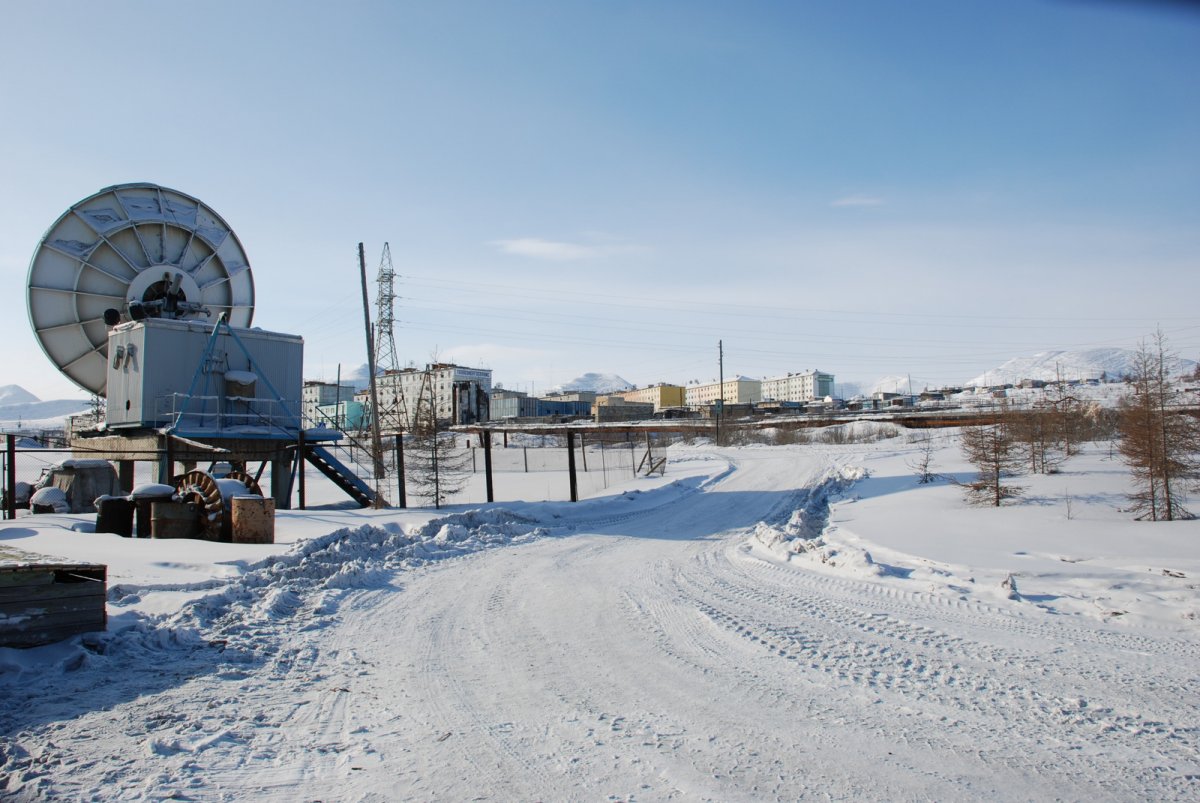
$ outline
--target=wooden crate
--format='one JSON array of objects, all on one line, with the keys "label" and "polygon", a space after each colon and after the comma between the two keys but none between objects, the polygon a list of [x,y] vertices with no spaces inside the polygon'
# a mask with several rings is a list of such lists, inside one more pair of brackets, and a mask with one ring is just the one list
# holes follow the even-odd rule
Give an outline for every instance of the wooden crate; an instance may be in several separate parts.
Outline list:
[{"label": "wooden crate", "polygon": [[76,562],[33,554],[5,546],[0,548],[0,647],[30,647],[54,642],[79,633],[104,630],[106,626],[106,566]]}]

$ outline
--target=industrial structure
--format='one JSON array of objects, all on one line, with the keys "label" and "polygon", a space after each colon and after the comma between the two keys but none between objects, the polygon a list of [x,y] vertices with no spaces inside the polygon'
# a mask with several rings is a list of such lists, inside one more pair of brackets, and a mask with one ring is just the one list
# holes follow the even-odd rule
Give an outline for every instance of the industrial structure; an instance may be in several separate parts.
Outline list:
[{"label": "industrial structure", "polygon": [[110,186],[70,207],[45,233],[31,260],[28,283],[28,310],[36,337],[48,357],[64,375],[85,390],[107,399],[104,427],[72,434],[71,446],[78,454],[116,461],[123,488],[132,487],[134,461],[155,460],[159,483],[170,484],[200,463],[259,464],[258,477],[270,465],[271,493],[277,507],[288,508],[299,455],[311,462],[363,505],[372,502],[375,494],[321,444],[342,437],[333,429],[305,431],[302,415],[303,340],[300,336],[250,328],[255,304],[253,277],[245,250],[229,225],[212,209],[192,196],[148,182]]},{"label": "industrial structure", "polygon": [[590,416],[592,411],[592,402],[573,398],[569,400],[546,397],[541,398],[533,397],[524,392],[512,390],[495,390],[490,394],[489,405],[489,419],[493,421],[510,421],[516,419],[556,418],[561,419],[581,418]]},{"label": "industrial structure", "polygon": [[629,390],[611,395],[618,395],[631,402],[652,404],[656,413],[666,408],[675,408],[685,406],[686,400],[685,388],[682,386],[664,383],[659,383],[644,388]]}]

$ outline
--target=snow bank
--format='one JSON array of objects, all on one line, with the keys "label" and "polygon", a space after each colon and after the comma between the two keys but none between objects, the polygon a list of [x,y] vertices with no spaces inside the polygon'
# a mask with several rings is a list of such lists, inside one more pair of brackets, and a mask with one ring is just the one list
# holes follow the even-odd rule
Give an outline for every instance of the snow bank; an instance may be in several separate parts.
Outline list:
[{"label": "snow bank", "polygon": [[868,551],[843,545],[830,544],[824,537],[829,517],[831,499],[841,494],[856,481],[867,476],[866,470],[859,466],[842,466],[832,470],[818,485],[801,493],[797,506],[783,522],[759,522],[751,531],[749,542],[750,548],[760,548],[781,561],[798,561],[847,570],[859,576],[878,576],[881,572]]},{"label": "snow bank", "polygon": [[[263,626],[286,618],[298,621],[305,627],[322,627],[321,619],[336,613],[341,597],[356,590],[392,588],[398,572],[489,548],[532,540],[547,533],[535,520],[501,508],[457,513],[408,528],[392,523],[345,528],[296,544],[288,553],[251,564],[238,578],[177,585],[172,592],[210,592],[186,602],[177,612],[153,615],[126,610],[148,592],[168,590],[160,586],[145,588],[125,582],[109,589],[110,631],[88,636],[64,657],[59,650],[44,652],[63,671],[76,671],[92,660],[91,654],[118,651],[151,651],[219,645],[224,650],[239,650],[247,660],[273,649],[266,634],[280,631]],[[0,649],[0,690],[6,675],[46,670],[29,657],[34,653]]]}]

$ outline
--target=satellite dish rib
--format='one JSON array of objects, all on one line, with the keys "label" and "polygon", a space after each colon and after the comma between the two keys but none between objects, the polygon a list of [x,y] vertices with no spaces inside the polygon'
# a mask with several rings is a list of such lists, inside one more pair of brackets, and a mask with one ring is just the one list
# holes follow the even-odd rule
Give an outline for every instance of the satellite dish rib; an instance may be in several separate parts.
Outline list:
[{"label": "satellite dish rib", "polygon": [[106,310],[118,310],[124,320],[141,316],[188,317],[213,320],[224,311],[231,326],[249,328],[254,313],[254,284],[246,254],[234,232],[211,208],[189,195],[150,183],[131,183],[108,187],[70,207],[44,234],[31,261],[28,282],[28,312],[36,337],[48,357],[66,377],[89,392],[105,396],[107,351]]}]

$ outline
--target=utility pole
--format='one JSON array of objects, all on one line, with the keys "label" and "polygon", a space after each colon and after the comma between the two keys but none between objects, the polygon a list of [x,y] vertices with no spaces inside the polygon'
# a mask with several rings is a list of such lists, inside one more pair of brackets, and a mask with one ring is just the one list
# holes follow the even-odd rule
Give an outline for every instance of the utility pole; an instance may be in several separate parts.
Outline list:
[{"label": "utility pole", "polygon": [[358,254],[361,278],[369,378],[369,392],[371,403],[371,422],[372,456],[375,484],[375,506],[380,507],[384,504],[379,481],[385,473],[382,457],[382,450],[380,434],[378,396],[377,394],[375,354],[370,322],[370,308],[367,285],[364,246],[361,241],[358,245]]},{"label": "utility pole", "polygon": [[716,415],[716,440],[719,445],[721,436],[721,419],[723,414],[724,396],[723,352],[723,341],[718,340],[719,362],[719,382]]}]

